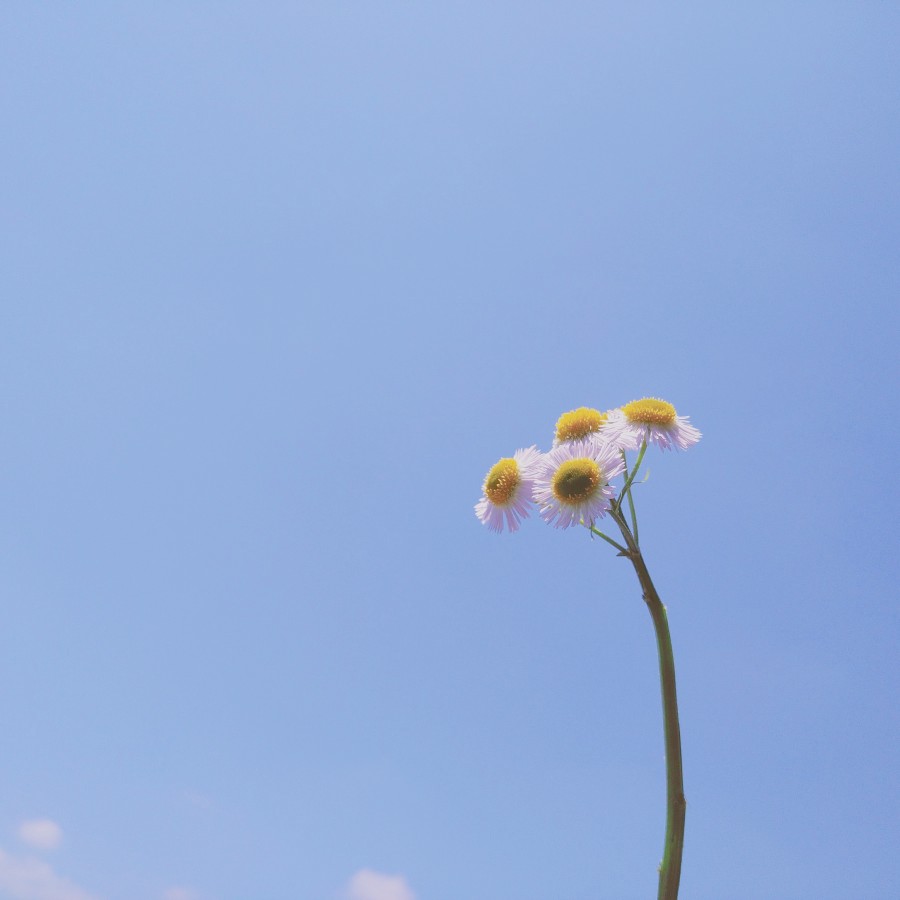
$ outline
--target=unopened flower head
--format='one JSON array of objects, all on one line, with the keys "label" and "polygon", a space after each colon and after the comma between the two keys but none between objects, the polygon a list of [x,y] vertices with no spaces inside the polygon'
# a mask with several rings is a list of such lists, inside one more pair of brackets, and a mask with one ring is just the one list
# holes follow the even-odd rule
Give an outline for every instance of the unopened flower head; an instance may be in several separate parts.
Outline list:
[{"label": "unopened flower head", "polygon": [[623,449],[637,449],[643,442],[656,445],[662,449],[678,449],[685,450],[699,441],[702,433],[689,423],[688,417],[677,415],[674,405],[658,398],[644,398],[628,403],[611,413],[604,432],[609,442]]},{"label": "unopened flower head", "polygon": [[587,439],[560,444],[545,455],[534,483],[534,498],[540,509],[540,515],[548,523],[561,529],[581,523],[589,525],[605,514],[615,493],[609,481],[624,471],[624,463],[617,446]]},{"label": "unopened flower head", "polygon": [[572,441],[599,438],[608,418],[608,414],[592,408],[581,407],[565,413],[559,417],[556,426],[553,447]]},{"label": "unopened flower head", "polygon": [[475,506],[476,515],[491,531],[502,532],[505,520],[509,532],[518,530],[520,521],[528,517],[532,501],[533,481],[542,457],[536,446],[516,451],[513,457],[500,459],[488,472],[483,485],[483,497]]}]

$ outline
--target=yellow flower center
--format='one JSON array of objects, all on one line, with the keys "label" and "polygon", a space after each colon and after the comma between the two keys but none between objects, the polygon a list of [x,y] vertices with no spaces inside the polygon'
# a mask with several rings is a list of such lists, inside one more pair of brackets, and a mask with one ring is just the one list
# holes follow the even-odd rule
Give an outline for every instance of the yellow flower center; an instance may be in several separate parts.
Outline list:
[{"label": "yellow flower center", "polygon": [[597,433],[608,418],[607,413],[602,413],[595,409],[582,407],[562,414],[556,424],[556,437],[558,441],[563,442],[581,439],[593,433]]},{"label": "yellow flower center", "polygon": [[490,470],[485,480],[483,488],[485,494],[493,504],[504,505],[510,501],[520,482],[520,475],[518,465],[514,458],[501,458]]},{"label": "yellow flower center", "polygon": [[557,470],[552,479],[552,489],[555,496],[562,504],[575,505],[591,497],[602,484],[603,480],[601,470],[595,461],[589,458],[578,458],[563,462]]},{"label": "yellow flower center", "polygon": [[674,425],[676,421],[676,411],[673,405],[665,401],[654,398],[643,398],[643,399],[630,402],[622,407],[622,411],[632,423],[657,426],[668,428]]}]

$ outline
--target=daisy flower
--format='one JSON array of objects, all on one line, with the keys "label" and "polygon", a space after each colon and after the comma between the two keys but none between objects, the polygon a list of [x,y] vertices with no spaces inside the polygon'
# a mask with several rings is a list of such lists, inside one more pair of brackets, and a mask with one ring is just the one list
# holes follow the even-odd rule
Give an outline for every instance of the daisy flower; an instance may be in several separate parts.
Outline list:
[{"label": "daisy flower", "polygon": [[520,449],[510,458],[501,458],[488,472],[483,485],[483,497],[475,506],[476,515],[492,532],[502,532],[505,518],[507,527],[510,532],[518,530],[520,521],[528,517],[532,499],[533,479],[543,457],[535,446],[524,449]]},{"label": "daisy flower", "polygon": [[656,398],[645,398],[628,403],[611,413],[604,431],[609,442],[623,449],[629,450],[638,449],[645,440],[648,445],[655,444],[662,449],[678,449],[685,450],[699,441],[702,433],[689,423],[688,417],[677,415],[674,405]]},{"label": "daisy flower", "polygon": [[600,437],[601,430],[605,427],[609,415],[593,408],[582,407],[565,413],[559,417],[556,424],[553,448],[563,443],[590,438],[596,439]]},{"label": "daisy flower", "polygon": [[547,523],[559,528],[565,528],[583,522],[587,525],[604,515],[609,508],[615,492],[609,481],[624,471],[624,462],[617,446],[588,439],[560,444],[544,456],[541,467],[534,481],[534,499],[540,508],[540,515]]}]

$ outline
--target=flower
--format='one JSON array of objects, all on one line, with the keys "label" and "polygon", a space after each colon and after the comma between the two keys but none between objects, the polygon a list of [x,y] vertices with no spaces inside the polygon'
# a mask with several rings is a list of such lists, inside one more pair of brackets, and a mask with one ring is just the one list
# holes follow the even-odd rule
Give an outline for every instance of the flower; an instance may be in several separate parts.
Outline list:
[{"label": "flower", "polygon": [[553,448],[570,441],[592,438],[596,439],[607,422],[608,413],[602,413],[596,409],[585,407],[581,407],[565,413],[560,416],[556,424]]},{"label": "flower", "polygon": [[587,439],[563,443],[546,454],[534,482],[534,499],[540,508],[540,515],[547,523],[559,528],[564,528],[581,523],[590,524],[605,514],[615,493],[609,481],[624,471],[624,462],[617,446]]},{"label": "flower", "polygon": [[677,416],[674,405],[656,398],[644,398],[628,403],[611,413],[604,429],[605,436],[610,443],[627,450],[637,449],[642,443],[655,444],[662,449],[678,449],[685,450],[699,441],[701,434],[689,421],[687,416]]},{"label": "flower", "polygon": [[534,446],[517,450],[513,457],[500,459],[488,472],[483,485],[483,497],[475,506],[476,515],[492,532],[502,532],[505,517],[508,530],[513,533],[518,529],[520,521],[528,517],[532,499],[533,479],[543,455]]}]

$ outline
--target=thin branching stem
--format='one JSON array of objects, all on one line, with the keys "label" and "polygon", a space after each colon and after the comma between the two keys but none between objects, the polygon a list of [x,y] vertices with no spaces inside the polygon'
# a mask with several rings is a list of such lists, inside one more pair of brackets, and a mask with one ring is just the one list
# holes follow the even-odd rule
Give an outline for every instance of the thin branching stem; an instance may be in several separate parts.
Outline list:
[{"label": "thin branching stem", "polygon": [[[627,496],[632,526],[632,533],[636,544],[639,544],[638,533],[638,526],[634,501],[633,498],[633,493],[629,487]],[[621,453],[625,467],[624,471],[626,482],[628,482],[628,471],[627,458],[624,449]]]},{"label": "thin branching stem", "polygon": [[658,900],[677,900],[682,862],[686,806],[683,785],[683,770],[675,675],[674,657],[666,612],[650,576],[635,537],[628,528],[619,508],[609,511],[619,527],[628,549],[625,554],[631,561],[640,583],[644,599],[652,618],[657,639],[663,712],[666,766],[667,802],[666,829],[663,858],[659,868]]},{"label": "thin branching stem", "polygon": [[600,531],[594,526],[588,526],[591,533],[603,539],[619,551],[620,555],[629,555],[629,550],[625,547],[617,542],[604,533]]},{"label": "thin branching stem", "polygon": [[647,448],[647,444],[645,440],[642,444],[633,469],[627,477],[622,489],[617,500],[612,504],[615,511],[620,511],[623,497],[630,492],[632,483],[638,472]]}]

